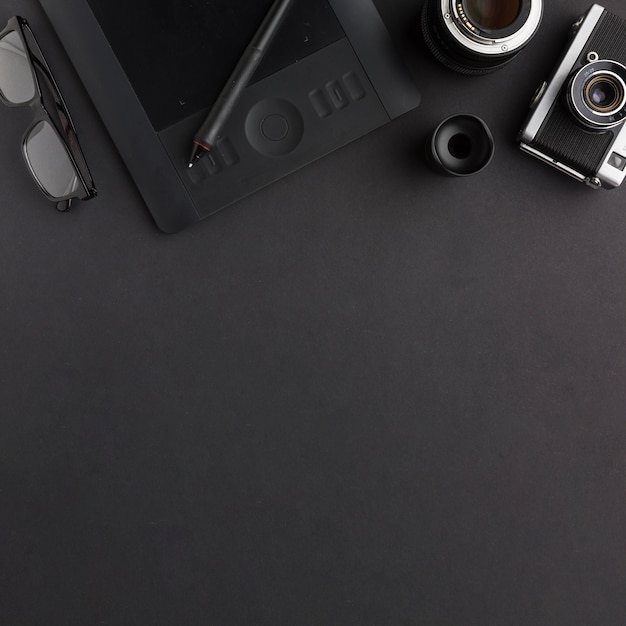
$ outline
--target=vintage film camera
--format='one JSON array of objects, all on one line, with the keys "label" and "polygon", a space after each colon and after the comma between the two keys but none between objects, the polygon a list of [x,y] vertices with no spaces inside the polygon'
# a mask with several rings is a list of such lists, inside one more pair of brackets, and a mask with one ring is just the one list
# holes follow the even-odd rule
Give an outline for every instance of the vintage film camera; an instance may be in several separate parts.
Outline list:
[{"label": "vintage film camera", "polygon": [[614,188],[621,184],[626,174],[626,51],[626,21],[595,3],[572,27],[572,35],[568,46],[551,78],[538,89],[531,104],[531,112],[518,136],[521,149],[593,188]]}]

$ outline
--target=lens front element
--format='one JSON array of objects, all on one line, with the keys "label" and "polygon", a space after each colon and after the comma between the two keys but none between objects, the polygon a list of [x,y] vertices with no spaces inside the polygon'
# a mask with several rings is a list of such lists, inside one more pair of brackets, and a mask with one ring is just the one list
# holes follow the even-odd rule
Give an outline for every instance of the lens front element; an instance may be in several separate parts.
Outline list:
[{"label": "lens front element", "polygon": [[511,26],[518,16],[520,12],[520,0],[466,0],[463,4],[466,14],[470,21],[483,30],[500,30]]},{"label": "lens front element", "polygon": [[15,31],[10,31],[0,39],[0,93],[9,104],[20,105],[30,102],[35,96],[36,88],[27,53],[20,35]]},{"label": "lens front element", "polygon": [[52,125],[44,120],[37,123],[27,135],[24,145],[24,153],[28,164],[34,177],[47,195],[53,199],[58,200],[71,196],[79,189],[80,183],[74,167],[68,155],[65,145]]},{"label": "lens front element", "polygon": [[584,98],[585,102],[589,108],[602,114],[609,114],[613,113],[620,108],[624,100],[624,90],[623,85],[619,79],[615,76],[598,74],[594,76],[587,84],[584,91]]}]

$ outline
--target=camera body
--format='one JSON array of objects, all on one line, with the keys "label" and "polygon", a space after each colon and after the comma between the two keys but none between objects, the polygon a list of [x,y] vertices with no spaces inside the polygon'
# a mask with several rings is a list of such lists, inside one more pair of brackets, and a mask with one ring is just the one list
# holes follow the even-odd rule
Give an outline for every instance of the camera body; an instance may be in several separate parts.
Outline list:
[{"label": "camera body", "polygon": [[518,137],[521,149],[593,188],[613,188],[621,185],[626,173],[626,20],[595,4],[572,26],[572,33],[566,49],[551,77],[539,87],[531,103],[531,110]]}]

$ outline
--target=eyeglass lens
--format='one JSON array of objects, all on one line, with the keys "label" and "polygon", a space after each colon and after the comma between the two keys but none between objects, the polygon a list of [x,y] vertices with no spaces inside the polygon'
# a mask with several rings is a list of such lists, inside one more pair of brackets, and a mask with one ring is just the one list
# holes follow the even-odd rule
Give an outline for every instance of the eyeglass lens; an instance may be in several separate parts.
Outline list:
[{"label": "eyeglass lens", "polygon": [[57,132],[48,121],[44,120],[38,122],[29,132],[25,141],[25,154],[33,174],[45,191],[54,198],[63,198],[79,189],[79,180],[74,167],[67,153],[66,149]]},{"label": "eyeglass lens", "polygon": [[36,88],[29,60],[22,39],[16,31],[9,31],[0,41],[0,90],[7,101],[17,105],[27,103],[35,96]]}]

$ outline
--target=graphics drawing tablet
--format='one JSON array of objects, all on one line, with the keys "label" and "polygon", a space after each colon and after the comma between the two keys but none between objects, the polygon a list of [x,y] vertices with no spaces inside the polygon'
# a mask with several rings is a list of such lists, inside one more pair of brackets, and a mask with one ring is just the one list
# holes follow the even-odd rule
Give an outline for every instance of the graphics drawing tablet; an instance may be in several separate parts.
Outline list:
[{"label": "graphics drawing tablet", "polygon": [[268,10],[273,0],[130,0],[39,0],[67,51],[160,230],[175,233],[418,106],[420,93],[397,55],[372,0],[295,0],[268,50],[210,153],[190,169],[187,165],[193,137]]}]

